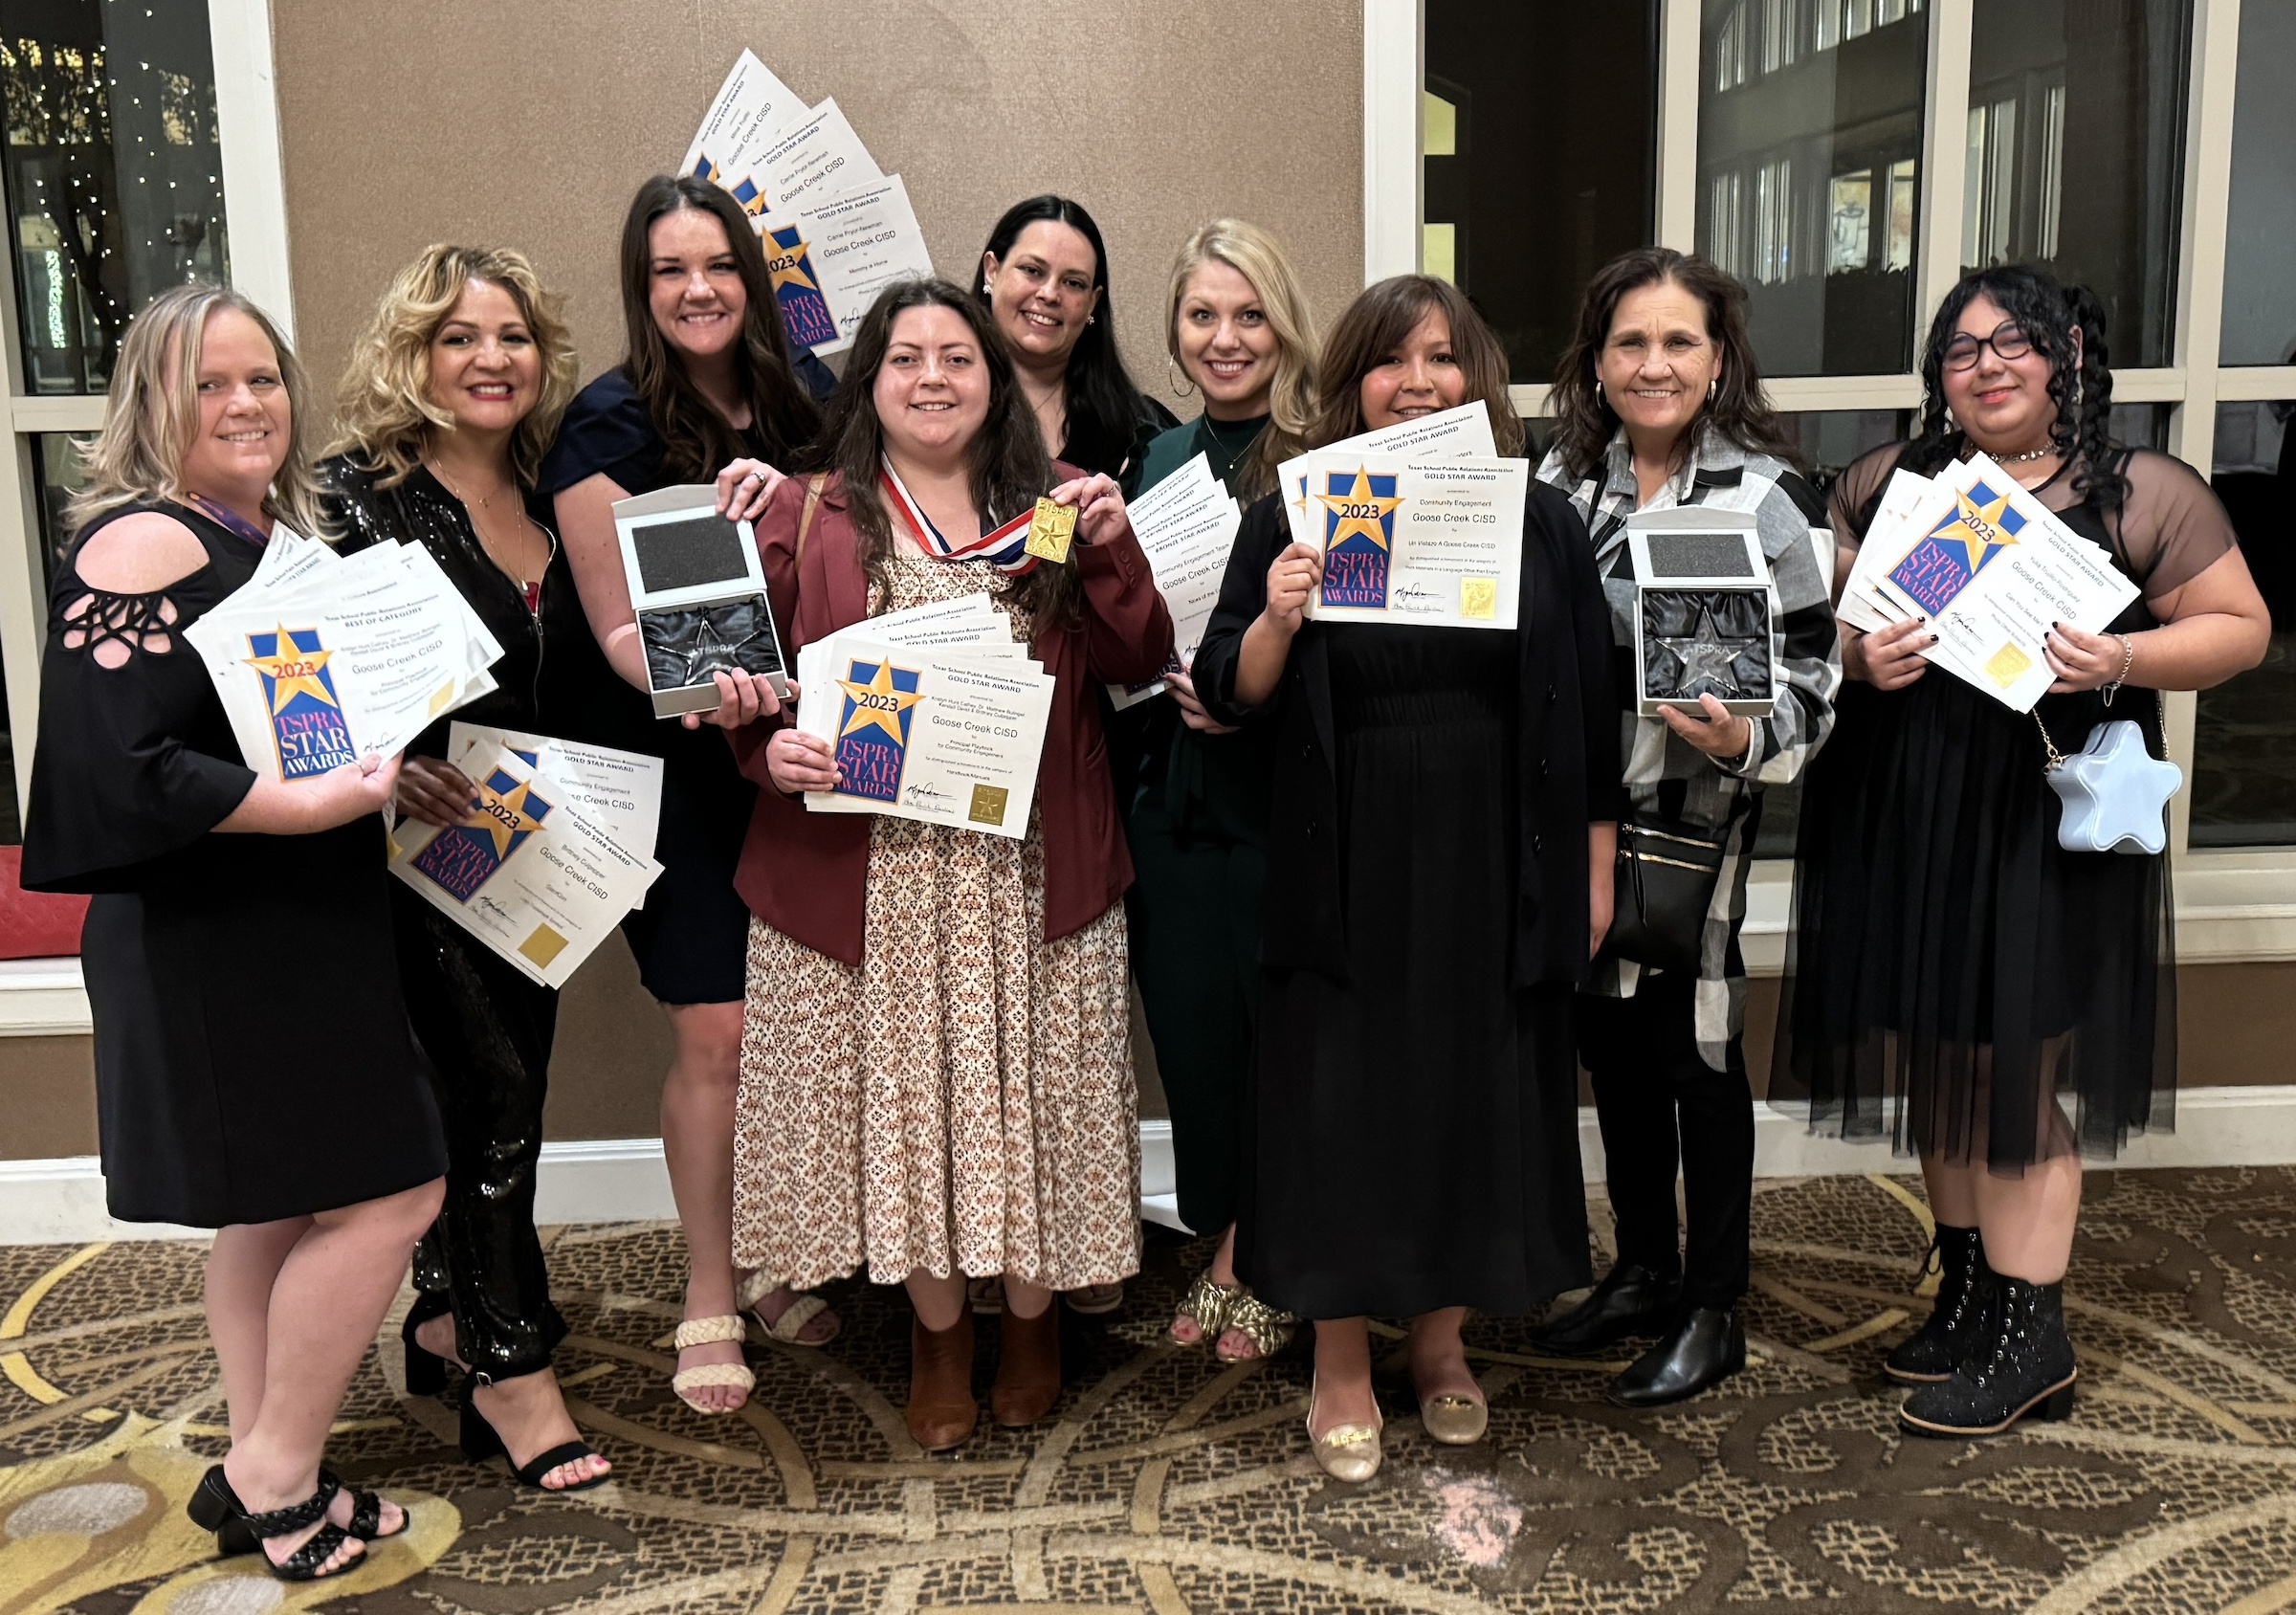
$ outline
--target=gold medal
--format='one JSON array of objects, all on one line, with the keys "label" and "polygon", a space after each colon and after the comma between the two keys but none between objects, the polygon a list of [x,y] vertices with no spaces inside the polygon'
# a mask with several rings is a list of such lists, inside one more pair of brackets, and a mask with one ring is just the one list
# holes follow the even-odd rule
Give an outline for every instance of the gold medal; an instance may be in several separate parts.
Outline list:
[{"label": "gold medal", "polygon": [[1026,553],[1055,564],[1063,564],[1067,560],[1076,522],[1076,506],[1058,503],[1047,497],[1037,499],[1024,548]]}]

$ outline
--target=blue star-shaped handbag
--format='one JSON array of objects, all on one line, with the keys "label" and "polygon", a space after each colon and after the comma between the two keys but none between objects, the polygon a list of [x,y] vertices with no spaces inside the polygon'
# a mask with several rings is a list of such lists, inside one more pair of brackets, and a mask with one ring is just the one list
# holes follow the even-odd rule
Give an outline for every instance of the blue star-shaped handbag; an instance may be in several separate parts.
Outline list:
[{"label": "blue star-shaped handbag", "polygon": [[2152,757],[2138,723],[2124,719],[2097,724],[2079,752],[2062,757],[2042,734],[2049,752],[2046,779],[2063,803],[2058,841],[2067,852],[2161,854],[2167,844],[2167,804],[2182,785],[2182,772],[2176,764]]}]

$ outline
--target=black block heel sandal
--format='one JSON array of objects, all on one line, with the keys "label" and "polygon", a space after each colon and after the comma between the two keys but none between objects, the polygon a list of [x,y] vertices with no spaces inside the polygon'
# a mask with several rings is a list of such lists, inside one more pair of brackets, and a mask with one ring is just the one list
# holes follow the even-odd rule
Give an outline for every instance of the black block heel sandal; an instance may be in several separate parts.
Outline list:
[{"label": "black block heel sandal", "polygon": [[562,1444],[535,1457],[523,1466],[518,1466],[494,1427],[467,1399],[460,1408],[459,1445],[464,1457],[473,1463],[483,1463],[500,1455],[514,1478],[528,1487],[554,1495],[587,1490],[611,1478],[610,1471],[557,1489],[543,1485],[543,1476],[560,1466],[599,1455],[594,1448],[579,1440]]},{"label": "black block heel sandal", "polygon": [[[201,1528],[217,1534],[220,1544],[227,1531],[244,1531],[259,1548],[261,1540],[292,1535],[323,1520],[337,1489],[323,1477],[317,1492],[299,1503],[262,1513],[249,1513],[230,1486],[220,1464],[208,1471],[187,1506],[188,1515]],[[261,1556],[274,1578],[288,1582],[308,1582],[342,1576],[364,1562],[364,1551],[329,1569],[321,1568],[355,1538],[340,1527],[327,1522],[281,1562]]]},{"label": "black block heel sandal", "polygon": [[451,1360],[429,1351],[417,1342],[417,1332],[421,1325],[436,1317],[450,1316],[453,1305],[445,1293],[419,1292],[402,1325],[405,1383],[408,1395],[437,1396],[448,1388],[450,1369],[454,1366]]},{"label": "black block heel sandal", "polygon": [[[401,1526],[387,1533],[380,1530],[382,1498],[372,1490],[351,1490],[331,1468],[322,1464],[319,1476],[320,1490],[328,1493],[331,1507],[333,1491],[347,1491],[353,1508],[346,1533],[367,1543],[406,1533],[411,1524],[411,1514],[403,1507]],[[254,1533],[236,1515],[226,1517],[221,1525],[214,1527],[219,1551],[228,1557],[255,1552],[259,1544]],[[212,1466],[208,1473],[234,1509],[238,1501],[232,1495],[220,1466]]]}]

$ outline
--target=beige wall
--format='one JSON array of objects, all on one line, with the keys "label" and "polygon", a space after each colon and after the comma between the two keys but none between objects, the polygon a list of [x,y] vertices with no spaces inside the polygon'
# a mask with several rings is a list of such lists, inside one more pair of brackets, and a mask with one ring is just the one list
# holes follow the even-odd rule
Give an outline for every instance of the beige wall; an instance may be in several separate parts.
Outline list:
[{"label": "beige wall", "polygon": [[1162,385],[1159,305],[1172,253],[1193,225],[1228,211],[1271,227],[1292,248],[1326,318],[1361,283],[1360,6],[1349,0],[1161,0],[1154,6],[850,0],[817,8],[731,0],[401,1],[273,0],[275,45],[298,346],[319,380],[330,390],[350,341],[393,271],[428,242],[452,238],[523,248],[567,296],[587,375],[615,363],[622,341],[612,260],[622,211],[638,182],[678,162],[709,100],[743,44],[808,101],[834,96],[882,168],[903,175],[937,267],[963,281],[995,217],[1015,200],[1052,188],[1083,200],[1107,234],[1119,333],[1141,385]]}]

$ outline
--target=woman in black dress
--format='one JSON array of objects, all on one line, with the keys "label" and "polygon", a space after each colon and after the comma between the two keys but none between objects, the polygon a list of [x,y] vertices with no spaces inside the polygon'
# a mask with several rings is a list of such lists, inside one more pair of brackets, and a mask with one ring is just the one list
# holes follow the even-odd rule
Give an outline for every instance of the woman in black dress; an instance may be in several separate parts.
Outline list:
[{"label": "woman in black dress", "polygon": [[2058,627],[2047,648],[2056,681],[2030,715],[2017,713],[1922,658],[1937,635],[1919,619],[1866,635],[1843,627],[1844,689],[1834,741],[1810,770],[1800,822],[1795,919],[1772,1081],[1772,1098],[1808,1106],[1813,1125],[1918,1149],[1934,1220],[1941,1281],[1931,1319],[1888,1356],[1890,1376],[1919,1386],[1900,1415],[1915,1434],[1995,1434],[2030,1411],[2060,1418],[2071,1409],[2076,1368],[2059,1294],[2078,1215],[2084,1155],[2110,1157],[2130,1133],[2172,1124],[2176,1031],[2168,859],[2163,855],[2064,851],[2046,768],[2052,751],[2072,755],[2100,722],[2135,720],[2154,756],[2165,753],[2158,691],[2211,687],[2262,659],[2267,616],[2221,507],[2197,474],[2166,454],[2119,448],[2108,438],[2111,387],[2101,306],[2036,270],[2014,266],[1972,272],[1945,299],[1924,352],[1925,406],[1917,437],[1872,452],[1843,472],[1829,499],[1845,576],[1894,468],[1932,476],[1981,450],[2140,586],[2141,594],[2102,634]]},{"label": "woman in black dress", "polygon": [[657,176],[642,185],[625,219],[620,268],[627,347],[623,365],[597,377],[575,399],[541,472],[591,629],[622,682],[607,713],[611,743],[662,756],[666,766],[655,858],[665,867],[644,903],[622,922],[647,989],[667,1009],[676,1041],[660,1108],[664,1150],[691,1261],[679,1343],[678,1393],[699,1410],[721,1414],[741,1406],[753,1380],[741,1358],[740,1309],[751,1308],[774,1338],[802,1345],[826,1344],[839,1325],[818,1298],[741,1285],[732,1266],[733,1146],[749,914],[733,882],[756,797],[719,730],[779,710],[764,681],[721,673],[719,712],[673,723],[655,720],[611,513],[614,501],[673,484],[718,479],[721,509],[741,520],[761,514],[784,467],[820,427],[816,401],[834,382],[809,352],[794,366],[756,233],[738,205],[718,187],[690,176]]},{"label": "woman in black dress", "polygon": [[[575,386],[577,361],[568,335],[521,254],[433,245],[393,281],[345,370],[335,455],[321,466],[346,546],[395,542],[424,545],[503,648],[493,692],[439,720],[408,746],[396,795],[401,813],[441,827],[466,822],[476,788],[448,759],[453,720],[535,735],[583,739],[611,676],[596,648],[533,478]],[[451,1145],[447,1206],[416,1257],[417,1300],[404,1327],[409,1390],[443,1389],[449,1361],[473,1372],[462,1407],[462,1446],[475,1461],[501,1452],[517,1479],[553,1492],[598,1484],[611,1466],[579,1438],[551,1371],[551,1353],[567,1331],[553,1303],[532,1215],[558,992],[526,977],[403,881],[390,885],[402,983],[417,1036],[430,1060]]]},{"label": "woman in black dress", "polygon": [[[1365,1316],[1412,1316],[1411,1362],[1424,1427],[1440,1442],[1479,1440],[1488,1415],[1459,1336],[1468,1307],[1523,1315],[1590,1279],[1578,1152],[1571,998],[1608,922],[1621,784],[1607,611],[1584,527],[1562,494],[1534,480],[1525,502],[1518,629],[1490,631],[1302,621],[1321,568],[1315,550],[1291,542],[1279,494],[1247,513],[1194,675],[1205,707],[1224,723],[1269,722],[1277,738],[1263,922],[1256,1098],[1237,1237],[1237,1272],[1271,1304],[1316,1320],[1316,1384],[1308,1426],[1317,1461],[1337,1479],[1368,1479],[1380,1457]],[[1523,449],[1498,342],[1454,287],[1415,275],[1362,292],[1329,333],[1320,364],[1316,442],[1331,442],[1475,400],[1487,406],[1501,454]]]},{"label": "woman in black dress", "polygon": [[23,874],[28,889],[93,893],[81,949],[94,1027],[102,1158],[114,1217],[216,1228],[207,1267],[206,1308],[229,1407],[232,1446],[193,1495],[191,1516],[235,1552],[257,1545],[282,1580],[312,1580],[356,1566],[368,1539],[406,1529],[401,1508],[342,1488],[321,1460],[330,1424],[440,1199],[446,1158],[437,1116],[408,1029],[391,945],[381,817],[399,765],[373,757],[287,784],[247,767],[208,672],[183,632],[252,576],[278,524],[319,531],[315,480],[298,430],[300,373],[260,310],[238,294],[196,283],[163,292],[130,325],[85,488],[71,508],[77,535],[53,587]]}]

